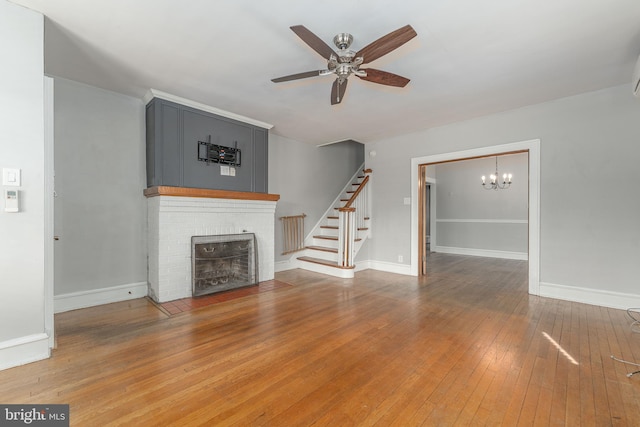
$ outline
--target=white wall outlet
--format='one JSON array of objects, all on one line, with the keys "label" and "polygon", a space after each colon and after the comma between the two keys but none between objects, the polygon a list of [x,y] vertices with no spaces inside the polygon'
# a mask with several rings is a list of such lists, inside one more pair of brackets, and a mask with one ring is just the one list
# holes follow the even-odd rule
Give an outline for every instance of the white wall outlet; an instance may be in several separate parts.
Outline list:
[{"label": "white wall outlet", "polygon": [[411,198],[409,197],[405,197],[403,200],[404,205],[411,205]]},{"label": "white wall outlet", "polygon": [[403,263],[403,255],[398,255],[398,261],[399,263]]},{"label": "white wall outlet", "polygon": [[232,176],[236,176],[236,169],[233,167],[229,167],[229,175]]},{"label": "white wall outlet", "polygon": [[21,186],[21,169],[6,168],[2,168],[2,182],[4,186]]},{"label": "white wall outlet", "polygon": [[225,176],[229,176],[230,174],[230,170],[229,166],[221,165],[220,168],[220,174]]}]

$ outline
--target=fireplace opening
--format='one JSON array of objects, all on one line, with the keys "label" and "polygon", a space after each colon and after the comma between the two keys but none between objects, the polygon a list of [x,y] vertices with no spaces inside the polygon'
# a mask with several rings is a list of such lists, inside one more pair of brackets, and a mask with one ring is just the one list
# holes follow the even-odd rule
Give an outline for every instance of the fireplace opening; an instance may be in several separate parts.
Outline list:
[{"label": "fireplace opening", "polygon": [[256,247],[255,235],[251,233],[240,234],[201,236],[192,236],[191,240],[192,258],[192,296],[198,296],[254,285],[258,283]]}]

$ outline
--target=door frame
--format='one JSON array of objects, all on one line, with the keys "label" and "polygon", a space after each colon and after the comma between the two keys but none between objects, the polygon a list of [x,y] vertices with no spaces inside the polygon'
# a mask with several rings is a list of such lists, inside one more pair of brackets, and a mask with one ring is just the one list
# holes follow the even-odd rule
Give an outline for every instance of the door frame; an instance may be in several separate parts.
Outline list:
[{"label": "door frame", "polygon": [[54,79],[45,75],[44,80],[44,320],[45,332],[48,336],[49,349],[55,348],[54,309],[54,173]]},{"label": "door frame", "polygon": [[424,253],[425,243],[424,217],[427,213],[425,210],[426,202],[425,197],[426,187],[430,187],[429,196],[429,218],[431,247],[435,246],[437,240],[436,229],[435,215],[433,215],[436,209],[436,179],[428,176],[427,164],[420,164],[419,169],[418,215],[419,261],[419,275],[426,275],[426,253]]},{"label": "door frame", "polygon": [[472,158],[492,156],[510,152],[525,151],[529,152],[529,184],[528,199],[529,207],[528,230],[528,270],[529,293],[535,295],[540,295],[540,277],[539,273],[540,267],[540,139],[531,140],[446,153],[411,158],[411,194],[418,196],[412,197],[411,210],[411,255],[410,274],[416,276],[420,274],[420,262],[419,257],[421,252],[420,223],[420,192],[424,183],[420,176],[420,165],[440,163]]}]

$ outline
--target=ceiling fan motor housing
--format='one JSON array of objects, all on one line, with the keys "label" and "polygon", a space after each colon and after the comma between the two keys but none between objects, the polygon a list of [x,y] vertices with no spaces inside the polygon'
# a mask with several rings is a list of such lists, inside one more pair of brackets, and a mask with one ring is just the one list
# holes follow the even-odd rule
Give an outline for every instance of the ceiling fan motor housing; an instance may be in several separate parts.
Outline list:
[{"label": "ceiling fan motor housing", "polygon": [[348,49],[353,41],[353,37],[351,34],[347,33],[339,33],[334,37],[333,41],[336,46],[339,50]]}]

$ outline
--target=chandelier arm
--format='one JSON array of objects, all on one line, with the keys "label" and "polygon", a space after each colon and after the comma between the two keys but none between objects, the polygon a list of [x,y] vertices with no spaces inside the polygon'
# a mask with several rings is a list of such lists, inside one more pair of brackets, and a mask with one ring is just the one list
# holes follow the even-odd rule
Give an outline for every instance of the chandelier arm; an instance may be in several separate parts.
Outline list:
[{"label": "chandelier arm", "polygon": [[503,174],[502,178],[502,182],[499,181],[498,166],[498,155],[495,158],[495,174],[490,176],[490,182],[486,184],[486,180],[485,176],[482,176],[482,185],[485,190],[489,190],[508,189],[512,183],[512,174]]}]

